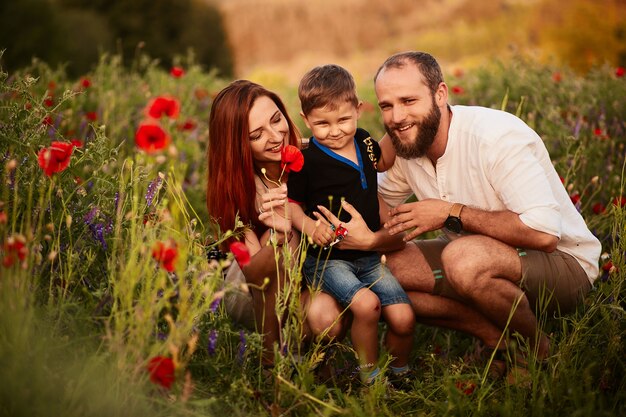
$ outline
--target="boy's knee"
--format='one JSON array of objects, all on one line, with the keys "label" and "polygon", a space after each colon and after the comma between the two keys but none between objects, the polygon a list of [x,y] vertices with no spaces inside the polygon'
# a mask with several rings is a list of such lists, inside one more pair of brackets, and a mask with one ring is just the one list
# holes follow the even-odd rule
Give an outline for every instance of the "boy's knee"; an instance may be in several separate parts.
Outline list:
[{"label": "boy's knee", "polygon": [[381,306],[379,298],[371,291],[367,289],[361,289],[354,296],[350,305],[350,309],[356,318],[361,319],[378,320],[381,313]]}]

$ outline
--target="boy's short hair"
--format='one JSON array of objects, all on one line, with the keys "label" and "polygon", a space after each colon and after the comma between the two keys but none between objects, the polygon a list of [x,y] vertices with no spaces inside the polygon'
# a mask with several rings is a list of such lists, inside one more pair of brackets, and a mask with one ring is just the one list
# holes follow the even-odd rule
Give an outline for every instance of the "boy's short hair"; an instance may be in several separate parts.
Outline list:
[{"label": "boy's short hair", "polygon": [[356,91],[356,84],[351,74],[347,70],[337,65],[329,64],[316,67],[306,73],[299,84],[298,93],[301,104],[301,109],[305,116],[315,109],[322,108],[337,109],[340,104],[347,102],[357,106],[359,102]]}]

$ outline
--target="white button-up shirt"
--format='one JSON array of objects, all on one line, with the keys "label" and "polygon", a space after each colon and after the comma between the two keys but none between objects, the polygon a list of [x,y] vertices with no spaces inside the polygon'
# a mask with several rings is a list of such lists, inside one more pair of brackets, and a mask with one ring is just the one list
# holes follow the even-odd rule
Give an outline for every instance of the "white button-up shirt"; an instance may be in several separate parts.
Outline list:
[{"label": "white button-up shirt", "polygon": [[398,205],[414,193],[418,200],[432,198],[461,203],[476,208],[491,211],[508,210],[519,214],[520,220],[530,228],[559,237],[558,249],[575,257],[586,272],[592,284],[598,275],[598,260],[601,249],[600,242],[588,229],[582,217],[571,201],[552,163],[542,140],[535,132],[516,116],[502,111],[481,107],[451,106],[453,112],[445,153],[437,160],[436,169],[426,156],[409,160],[397,157],[394,165],[386,172],[379,174],[379,192],[390,206]]}]

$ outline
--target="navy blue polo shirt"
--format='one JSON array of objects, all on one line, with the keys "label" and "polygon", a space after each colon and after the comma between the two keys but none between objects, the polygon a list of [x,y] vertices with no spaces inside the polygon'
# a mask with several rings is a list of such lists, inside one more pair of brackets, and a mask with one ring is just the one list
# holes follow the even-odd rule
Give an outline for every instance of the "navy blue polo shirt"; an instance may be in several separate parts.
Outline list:
[{"label": "navy blue polo shirt", "polygon": [[[311,216],[312,211],[319,211],[316,206],[321,205],[326,207],[345,224],[352,217],[340,207],[342,197],[356,208],[372,231],[377,231],[380,227],[379,205],[377,195],[377,176],[375,164],[380,156],[380,148],[377,142],[371,138],[368,132],[359,128],[354,137],[357,153],[358,165],[319,143],[313,136],[310,140],[308,148],[303,150],[304,164],[301,172],[290,172],[288,182],[288,195],[290,199],[303,205],[306,214]],[[340,250],[335,247],[325,250],[310,244],[308,254],[315,257],[320,256],[324,260],[328,254],[330,259],[353,260],[375,252],[352,250]]]}]

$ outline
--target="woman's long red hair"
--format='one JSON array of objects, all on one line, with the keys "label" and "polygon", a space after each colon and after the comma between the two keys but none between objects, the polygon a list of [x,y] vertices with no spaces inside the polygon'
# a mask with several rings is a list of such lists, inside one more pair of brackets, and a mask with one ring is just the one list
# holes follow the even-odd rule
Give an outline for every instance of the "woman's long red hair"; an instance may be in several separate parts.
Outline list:
[{"label": "woman's long red hair", "polygon": [[249,113],[256,99],[265,95],[274,102],[287,120],[289,127],[289,143],[297,147],[300,143],[300,135],[296,126],[290,118],[282,101],[276,94],[255,83],[245,80],[236,80],[220,91],[213,102],[209,120],[209,140],[207,152],[208,173],[207,184],[207,208],[212,220],[218,224],[222,233],[236,228],[235,221],[237,217],[246,225],[253,226],[258,236],[267,228],[259,221],[255,205],[256,188],[253,174],[258,171],[255,167],[252,155],[249,136]]}]

